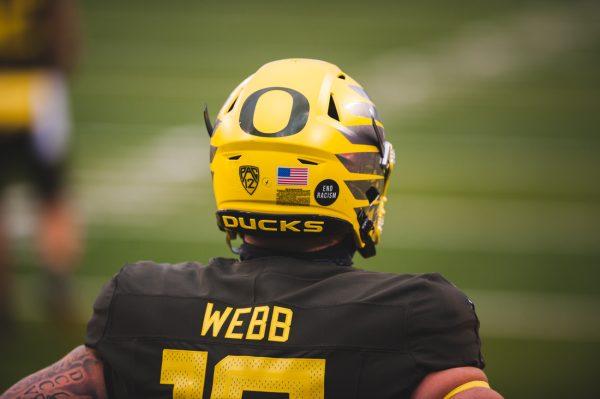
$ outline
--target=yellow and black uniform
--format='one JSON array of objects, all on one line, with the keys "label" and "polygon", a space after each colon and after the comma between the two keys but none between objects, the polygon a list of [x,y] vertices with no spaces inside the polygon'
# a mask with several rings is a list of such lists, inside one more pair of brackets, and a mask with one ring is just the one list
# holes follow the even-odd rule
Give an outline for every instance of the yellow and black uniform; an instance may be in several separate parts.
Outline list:
[{"label": "yellow and black uniform", "polygon": [[478,334],[478,321],[471,300],[439,274],[403,275],[365,271],[349,266],[350,258],[327,256],[311,260],[246,251],[242,261],[220,258],[212,259],[206,267],[195,262],[172,265],[142,262],[125,266],[105,287],[95,303],[93,316],[88,326],[86,345],[97,350],[105,365],[106,384],[111,398],[237,398],[241,399],[318,398],[407,398],[425,375],[433,371],[462,366],[483,367]]},{"label": "yellow and black uniform", "polygon": [[63,1],[51,0],[0,0],[0,190],[12,180],[23,178],[31,181],[43,198],[52,198],[63,184],[63,167],[70,126],[68,108],[67,91],[60,60],[62,50],[57,32],[57,8]]}]

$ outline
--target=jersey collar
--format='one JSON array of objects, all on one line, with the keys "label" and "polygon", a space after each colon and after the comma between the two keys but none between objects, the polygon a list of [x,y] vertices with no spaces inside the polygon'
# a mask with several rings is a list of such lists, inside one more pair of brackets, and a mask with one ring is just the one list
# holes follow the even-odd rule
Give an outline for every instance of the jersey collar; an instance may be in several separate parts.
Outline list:
[{"label": "jersey collar", "polygon": [[297,252],[279,251],[255,246],[244,242],[240,247],[240,260],[245,261],[258,258],[266,257],[281,256],[288,257],[316,262],[333,263],[342,266],[352,266],[353,262],[352,260],[355,250],[352,245],[345,240],[338,244],[320,251],[299,253]]}]

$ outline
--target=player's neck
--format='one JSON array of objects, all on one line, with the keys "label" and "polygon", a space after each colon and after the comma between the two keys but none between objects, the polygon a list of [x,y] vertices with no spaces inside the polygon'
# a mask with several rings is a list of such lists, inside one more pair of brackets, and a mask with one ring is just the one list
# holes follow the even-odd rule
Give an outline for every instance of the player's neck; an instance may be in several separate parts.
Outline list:
[{"label": "player's neck", "polygon": [[299,239],[295,246],[287,242],[277,246],[275,242],[269,242],[268,245],[262,245],[265,243],[261,239],[255,240],[246,236],[242,245],[240,256],[241,260],[248,260],[261,257],[276,256],[283,256],[316,261],[333,262],[342,265],[352,265],[352,259],[355,249],[352,237],[347,237],[340,240],[331,241],[324,245],[308,246]]}]

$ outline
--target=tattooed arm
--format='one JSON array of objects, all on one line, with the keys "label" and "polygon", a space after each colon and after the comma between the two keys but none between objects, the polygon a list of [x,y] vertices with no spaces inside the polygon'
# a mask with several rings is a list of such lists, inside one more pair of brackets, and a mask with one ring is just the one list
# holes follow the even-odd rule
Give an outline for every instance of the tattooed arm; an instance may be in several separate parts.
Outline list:
[{"label": "tattooed arm", "polygon": [[72,351],[63,358],[54,364],[27,377],[20,381],[0,396],[0,399],[57,399],[70,398],[107,399],[102,362],[97,356],[95,351],[84,346],[79,346]]}]

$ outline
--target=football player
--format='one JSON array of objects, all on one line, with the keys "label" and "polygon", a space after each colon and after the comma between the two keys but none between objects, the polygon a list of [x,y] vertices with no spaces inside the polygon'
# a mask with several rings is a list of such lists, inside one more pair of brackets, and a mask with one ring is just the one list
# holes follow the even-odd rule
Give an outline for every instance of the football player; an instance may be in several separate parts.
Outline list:
[{"label": "football player", "polygon": [[74,0],[0,0],[0,325],[4,327],[9,318],[10,286],[10,257],[7,232],[6,213],[2,208],[3,191],[12,182],[24,180],[31,183],[39,200],[37,247],[45,278],[45,296],[44,301],[52,315],[62,318],[69,303],[67,280],[80,251],[80,242],[73,211],[67,193],[65,181],[65,168],[70,121],[68,111],[66,77],[73,69],[77,59],[79,35],[77,14]]},{"label": "football player", "polygon": [[[267,63],[235,89],[221,109],[213,126],[205,109],[206,126],[210,136],[210,165],[217,208],[217,223],[238,259],[215,258],[204,265],[193,262],[173,265],[142,262],[125,266],[103,289],[94,306],[85,342],[62,360],[14,385],[3,398],[81,396],[100,398],[177,398],[218,399],[329,398],[497,399],[502,397],[491,388],[484,373],[478,331],[479,323],[471,300],[439,274],[394,274],[365,271],[351,266],[355,250],[365,257],[373,256],[382,231],[386,193],[394,163],[394,154],[374,105],[362,87],[335,65],[316,60],[290,59]],[[234,247],[234,238],[241,237],[241,247]]]}]

